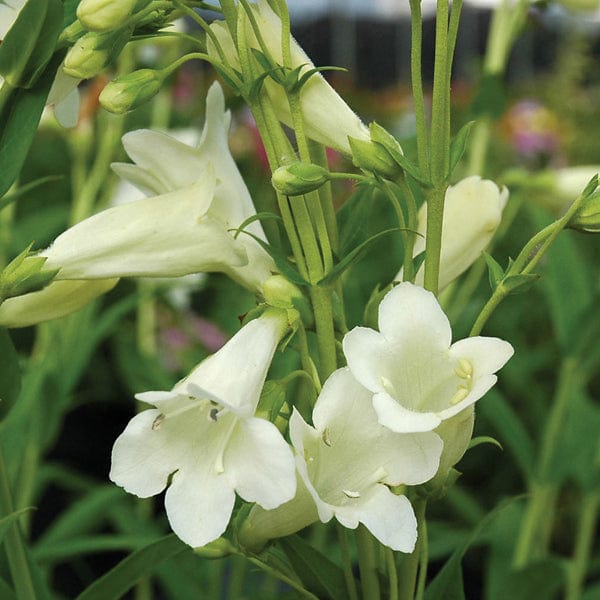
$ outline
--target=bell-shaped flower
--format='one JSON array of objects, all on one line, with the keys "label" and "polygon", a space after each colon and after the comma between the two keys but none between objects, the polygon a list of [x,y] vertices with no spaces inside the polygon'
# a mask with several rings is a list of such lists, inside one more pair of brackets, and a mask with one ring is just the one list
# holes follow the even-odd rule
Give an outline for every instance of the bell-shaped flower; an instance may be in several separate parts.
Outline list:
[{"label": "bell-shaped flower", "polygon": [[513,354],[513,348],[508,342],[492,337],[471,337],[452,343],[450,324],[433,294],[418,286],[405,282],[392,289],[384,298],[379,307],[379,332],[365,327],[356,327],[344,336],[343,345],[349,368],[358,381],[373,393],[373,405],[381,423],[393,431],[402,432],[431,431],[481,398],[498,381],[495,374]]},{"label": "bell-shaped flower", "polygon": [[63,317],[80,309],[98,296],[107,292],[117,284],[118,278],[110,279],[53,281],[42,290],[7,299],[0,304],[0,326],[14,328],[30,326],[38,323]]},{"label": "bell-shaped flower", "polygon": [[[362,140],[370,141],[369,131],[359,118],[319,73],[314,73],[300,89],[300,102],[306,135],[316,141],[350,156],[351,152],[348,136]],[[272,57],[278,64],[283,65],[282,44],[282,21],[271,8],[266,0],[260,0],[256,3],[249,4],[259,28],[265,44]],[[285,89],[268,76],[263,83],[278,118],[288,126],[293,124]],[[225,23],[216,21],[210,26],[218,40],[230,66],[240,70],[240,64],[233,40]],[[300,76],[315,68],[313,63],[293,37],[290,42],[292,70],[301,67]],[[248,35],[248,45],[260,51],[260,46],[253,32],[246,13],[241,17],[247,20],[245,29]],[[207,43],[209,55],[217,62],[221,60],[220,55],[209,37]]]},{"label": "bell-shaped flower", "polygon": [[442,445],[440,438],[433,433],[397,434],[379,424],[372,405],[372,394],[355,380],[349,369],[345,368],[335,372],[326,382],[313,411],[313,427],[309,426],[295,410],[290,421],[290,436],[296,451],[297,470],[316,504],[320,521],[327,522],[334,516],[343,526],[354,529],[361,523],[382,543],[397,551],[412,552],[416,539],[416,519],[407,497],[394,495],[387,486],[414,485],[428,481],[437,471]]},{"label": "bell-shaped flower", "polygon": [[271,510],[294,497],[296,487],[293,453],[274,424],[253,416],[276,347],[287,327],[285,312],[273,310],[246,325],[219,351],[203,361],[169,392],[150,392],[139,394],[135,397],[156,407],[135,416],[114,443],[110,479],[128,492],[144,498],[158,494],[168,487],[165,497],[166,512],[173,531],[186,543],[194,547],[202,546],[216,539],[225,531],[233,509],[236,492],[245,500]]},{"label": "bell-shaped flower", "polygon": [[[228,264],[228,268],[201,268],[200,271],[223,270],[238,282],[252,290],[260,292],[262,283],[277,269],[269,254],[249,235],[242,233],[234,240],[234,230],[256,213],[250,194],[227,146],[231,116],[230,112],[225,110],[223,91],[217,81],[210,87],[206,101],[206,121],[198,147],[192,147],[163,133],[149,130],[137,130],[123,135],[123,146],[135,164],[117,163],[111,165],[116,173],[150,196],[185,190],[195,185],[201,185],[211,169],[216,179],[212,200],[204,205],[204,212],[196,214],[220,227],[218,238],[227,237],[239,258]],[[266,240],[260,221],[253,221],[245,227],[245,231],[262,240]],[[173,239],[179,239],[179,231],[172,230]],[[198,249],[198,254],[202,255],[202,249]],[[224,256],[223,261],[229,260]]]},{"label": "bell-shaped flower", "polygon": [[[482,179],[478,176],[471,176],[448,188],[445,195],[439,275],[439,290],[443,289],[471,266],[487,247],[500,223],[503,211],[508,199],[508,188],[499,189],[494,182]],[[427,225],[427,207],[424,203],[418,213],[418,234],[413,249],[413,257],[423,252],[426,244],[425,240]],[[418,285],[423,285],[424,266],[420,267],[415,280]],[[401,281],[403,272],[401,269],[395,279]]]},{"label": "bell-shaped flower", "polygon": [[443,443],[435,433],[397,434],[380,425],[372,405],[372,394],[358,383],[346,367],[333,373],[325,383],[313,410],[313,426],[308,425],[295,409],[290,420],[290,436],[296,452],[296,462],[299,478],[297,494],[293,500],[270,512],[255,507],[241,527],[238,536],[240,543],[251,548],[258,547],[268,539],[290,534],[317,520],[327,522],[334,516],[343,526],[353,529],[361,522],[382,543],[395,550],[412,552],[417,536],[417,524],[411,504],[405,496],[395,495],[388,486],[421,484],[433,477],[438,468]]}]

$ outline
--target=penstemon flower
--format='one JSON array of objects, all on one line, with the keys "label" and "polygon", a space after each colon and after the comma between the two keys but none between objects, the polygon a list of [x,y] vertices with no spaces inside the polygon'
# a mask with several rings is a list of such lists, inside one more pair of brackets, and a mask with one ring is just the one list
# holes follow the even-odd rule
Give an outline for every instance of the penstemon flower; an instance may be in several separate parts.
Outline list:
[{"label": "penstemon flower", "polygon": [[256,545],[266,539],[289,534],[319,519],[326,523],[334,516],[343,526],[354,529],[362,522],[379,541],[393,549],[409,553],[413,550],[417,535],[417,525],[413,510],[407,498],[390,492],[389,485],[414,485],[424,483],[434,476],[438,468],[443,443],[435,433],[397,434],[379,424],[372,403],[372,394],[356,381],[347,367],[333,373],[325,383],[312,414],[313,426],[308,425],[295,409],[290,420],[290,436],[296,452],[296,464],[299,476],[298,492],[294,500],[273,511],[266,512],[255,508],[241,529],[239,539],[242,544]]},{"label": "penstemon flower", "polygon": [[[255,292],[261,293],[263,283],[276,268],[271,258],[255,240],[243,233],[235,240],[233,230],[255,213],[250,196],[227,147],[227,134],[230,116],[224,109],[224,100],[219,84],[214,84],[208,94],[206,125],[198,148],[192,148],[163,134],[149,131],[137,131],[124,136],[124,145],[138,165],[114,164],[116,171],[147,193],[156,195],[103,211],[81,222],[60,235],[41,255],[47,257],[46,269],[61,269],[56,279],[84,279],[129,276],[172,277],[198,272],[222,271]],[[264,234],[258,221],[246,227],[252,234],[264,239]]]},{"label": "penstemon flower", "polygon": [[[482,179],[478,176],[471,176],[448,188],[445,196],[440,263],[439,288],[443,289],[470,267],[487,247],[500,223],[503,211],[508,199],[508,191],[505,187],[500,190],[494,182]],[[418,215],[418,235],[413,248],[413,256],[416,256],[425,250],[425,239],[427,224],[426,203],[420,209]],[[424,267],[421,266],[414,281],[419,285],[423,285]],[[395,279],[401,280],[403,271],[401,269]]]},{"label": "penstemon flower", "polygon": [[[371,139],[368,129],[331,86],[327,82],[320,73],[314,73],[300,89],[300,102],[306,135],[316,141],[350,156],[351,152],[348,136],[366,141]],[[279,64],[283,65],[282,46],[282,25],[280,17],[273,11],[266,0],[260,0],[250,6],[266,45],[274,60]],[[263,82],[272,105],[279,119],[287,125],[293,124],[286,93],[282,86],[267,77]],[[226,56],[228,64],[239,70],[239,60],[233,41],[225,24],[221,22],[214,22],[210,26],[217,38]],[[290,41],[291,47],[291,69],[300,68],[300,76],[315,68],[313,63],[293,37]],[[260,46],[254,35],[249,22],[247,22],[248,44],[260,51]],[[219,54],[209,37],[208,42],[209,55],[216,61],[220,60]],[[245,14],[241,18],[249,19]]]},{"label": "penstemon flower", "polygon": [[431,431],[481,398],[498,381],[495,374],[512,356],[514,350],[508,342],[495,338],[477,336],[451,343],[451,331],[450,324],[433,294],[418,286],[405,282],[392,289],[384,298],[379,307],[379,332],[365,327],[356,327],[344,337],[343,346],[350,370],[359,382],[374,393],[373,404],[380,423],[397,432]]},{"label": "penstemon flower", "polygon": [[169,392],[147,392],[135,397],[156,407],[137,414],[114,443],[110,479],[138,497],[148,497],[158,494],[168,486],[165,498],[166,512],[173,531],[185,542],[194,547],[200,547],[216,539],[225,531],[233,509],[236,491],[247,502],[255,502],[267,509],[275,508],[294,497],[296,485],[293,454],[274,424],[254,416],[264,381],[275,350],[287,327],[285,312],[272,310],[246,325],[219,351],[202,362]]}]

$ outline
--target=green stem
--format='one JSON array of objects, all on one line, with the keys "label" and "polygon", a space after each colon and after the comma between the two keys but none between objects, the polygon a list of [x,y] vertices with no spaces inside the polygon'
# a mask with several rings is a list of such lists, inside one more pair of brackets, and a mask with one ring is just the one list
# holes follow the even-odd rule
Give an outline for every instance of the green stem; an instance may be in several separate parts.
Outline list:
[{"label": "green stem", "polygon": [[422,507],[420,506],[420,511],[417,515],[418,525],[418,530],[420,550],[419,555],[419,567],[415,600],[423,600],[424,596],[427,576],[427,570],[429,557],[428,554],[428,542],[427,523],[425,517],[426,504],[424,500]]},{"label": "green stem", "polygon": [[[412,553],[404,555],[401,560],[399,577],[400,581],[400,587],[399,600],[414,600],[417,586],[417,574],[423,555],[422,545],[427,542],[424,538],[426,535],[425,523],[426,499],[417,496],[411,499],[417,521],[418,535],[415,547]],[[428,552],[426,548],[425,554]]]},{"label": "green stem", "polygon": [[430,139],[430,176],[435,187],[440,189],[445,179],[447,170],[446,166],[449,159],[449,141],[447,133],[447,120],[448,114],[447,107],[449,95],[448,90],[448,26],[449,4],[448,0],[437,0],[435,58],[432,100],[432,115]]},{"label": "green stem", "polygon": [[353,573],[351,555],[350,557],[347,529],[337,522],[336,523],[336,528],[342,556],[344,577],[349,600],[358,600],[358,593],[355,580]]},{"label": "green stem", "polygon": [[394,552],[389,548],[385,548],[386,561],[389,584],[389,600],[398,600],[398,578],[396,565]]},{"label": "green stem", "polygon": [[581,506],[575,548],[567,579],[567,587],[565,595],[565,600],[576,600],[580,599],[582,595],[587,567],[595,537],[596,527],[600,505],[600,492],[590,492],[584,496]]},{"label": "green stem", "polygon": [[376,600],[380,598],[380,590],[375,553],[374,541],[370,533],[363,525],[359,525],[355,531],[355,535],[358,552],[358,559],[360,572],[361,586],[363,600]]},{"label": "green stem", "polygon": [[[36,600],[36,595],[19,524],[17,520],[11,525],[5,535],[4,541],[9,568],[16,594],[17,600]],[[3,451],[0,445],[0,516],[6,516],[14,512]]]},{"label": "green stem", "polygon": [[428,135],[425,114],[425,109],[422,76],[422,27],[421,0],[410,0],[411,18],[411,81],[416,124],[417,144],[417,148],[419,167],[424,174],[428,167]]},{"label": "green stem", "polygon": [[319,362],[321,381],[325,381],[329,375],[337,369],[337,360],[336,345],[333,316],[333,311],[330,288],[316,285],[310,288],[310,295],[314,313],[320,362]]},{"label": "green stem", "polygon": [[427,218],[426,241],[426,257],[425,261],[424,288],[432,292],[437,296],[438,291],[442,230],[445,194],[447,186],[443,185],[431,189],[427,199]]}]

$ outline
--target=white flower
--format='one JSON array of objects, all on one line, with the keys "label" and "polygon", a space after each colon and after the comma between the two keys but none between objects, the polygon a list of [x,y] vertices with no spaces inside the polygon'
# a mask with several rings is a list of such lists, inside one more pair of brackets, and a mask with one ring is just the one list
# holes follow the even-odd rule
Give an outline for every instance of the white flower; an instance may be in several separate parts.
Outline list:
[{"label": "white flower", "polygon": [[[228,268],[201,268],[200,271],[223,270],[240,283],[254,291],[260,291],[262,283],[276,270],[273,260],[259,244],[249,235],[242,233],[234,241],[232,230],[237,228],[247,219],[256,213],[250,194],[228,148],[228,134],[231,116],[229,111],[225,111],[223,94],[220,86],[216,81],[209,90],[206,101],[206,121],[198,147],[191,147],[163,133],[147,130],[134,131],[123,135],[124,148],[136,164],[116,163],[112,165],[115,172],[148,195],[161,195],[201,184],[211,169],[218,184],[212,189],[213,199],[203,207],[204,215],[199,221],[208,220],[220,226],[221,233],[218,237],[228,236],[230,246],[235,247],[236,253],[247,258],[229,263]],[[246,231],[261,239],[266,240],[262,227],[257,220],[244,227]],[[179,238],[178,230],[173,230],[174,240]],[[202,212],[195,211],[202,217]],[[193,213],[188,216],[193,220]]]},{"label": "white flower", "polygon": [[[370,142],[369,131],[358,117],[319,73],[315,73],[302,87],[300,93],[300,101],[306,135],[316,141],[350,156],[351,152],[348,136]],[[282,26],[280,18],[276,15],[265,0],[250,5],[266,45],[274,60],[279,64],[283,64],[282,47]],[[285,90],[268,76],[263,82],[278,118],[289,126],[293,125]],[[239,60],[227,27],[223,22],[214,22],[210,25],[222,47],[230,66],[239,69]],[[291,69],[301,67],[300,76],[315,67],[313,63],[296,41],[291,38]],[[261,49],[247,20],[248,43],[254,48]],[[209,37],[208,42],[208,54],[217,61],[221,59]]]},{"label": "white flower", "polygon": [[406,281],[392,289],[384,298],[379,307],[379,332],[363,327],[356,327],[344,337],[343,346],[350,370],[359,382],[374,393],[373,404],[380,423],[397,432],[430,431],[481,398],[498,380],[494,373],[502,367],[513,354],[513,348],[508,342],[492,337],[471,337],[452,343],[450,324],[433,294]]},{"label": "white flower", "polygon": [[387,486],[404,484],[413,485],[424,483],[434,476],[438,467],[443,444],[435,433],[397,434],[379,424],[371,402],[372,394],[355,380],[348,368],[334,372],[325,383],[313,411],[314,427],[308,426],[296,410],[290,419],[290,437],[295,448],[297,469],[316,506],[320,520],[327,523],[333,516],[345,527],[355,529],[361,522],[383,544],[395,550],[409,552],[413,550],[417,535],[417,525],[413,510],[407,498],[393,494]]},{"label": "white flower", "polygon": [[[508,191],[505,187],[500,190],[494,182],[482,179],[478,176],[471,176],[448,188],[445,196],[439,276],[439,290],[443,289],[471,266],[488,245],[501,221],[502,213],[508,199]],[[418,233],[413,250],[413,258],[425,250],[425,239],[427,224],[426,203],[418,211]],[[418,271],[415,281],[418,285],[423,285],[424,265]],[[395,279],[401,281],[403,272],[401,269]]]},{"label": "white flower", "polygon": [[118,281],[117,277],[112,279],[53,281],[42,290],[7,299],[0,304],[0,326],[14,328],[27,326],[62,317],[80,309],[98,296],[109,291]]},{"label": "white flower", "polygon": [[274,351],[287,326],[287,319],[279,312],[267,313],[243,327],[222,349],[202,362],[169,392],[146,392],[135,397],[156,407],[142,412],[133,418],[113,446],[110,479],[138,497],[148,497],[158,494],[168,486],[165,498],[166,512],[173,531],[185,542],[194,547],[202,546],[217,538],[225,531],[233,509],[236,491],[244,500],[272,509],[292,498],[296,487],[293,454],[274,424],[253,416]]}]

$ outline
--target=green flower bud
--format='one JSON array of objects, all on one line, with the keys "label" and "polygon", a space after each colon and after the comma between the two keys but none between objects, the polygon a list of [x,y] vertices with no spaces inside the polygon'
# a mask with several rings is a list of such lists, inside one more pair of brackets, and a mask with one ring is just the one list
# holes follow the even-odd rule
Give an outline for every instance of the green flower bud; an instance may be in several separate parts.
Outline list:
[{"label": "green flower bud", "polygon": [[329,172],[324,168],[314,164],[301,162],[297,162],[292,164],[280,167],[273,172],[271,181],[274,188],[284,195],[291,196],[295,196],[304,194],[316,190],[329,180]]},{"label": "green flower bud", "polygon": [[349,137],[350,146],[352,151],[353,163],[358,167],[367,171],[385,176],[393,179],[402,173],[402,169],[392,157],[389,151],[380,143],[370,141],[366,141],[355,138]]},{"label": "green flower bud", "polygon": [[597,190],[585,199],[581,206],[571,218],[568,225],[569,228],[588,233],[600,233],[600,190]]},{"label": "green flower bud", "polygon": [[120,29],[102,33],[90,32],[81,37],[68,52],[65,58],[63,70],[67,75],[80,79],[90,79],[99,73],[111,63],[118,55],[129,40],[133,30],[129,25]]},{"label": "green flower bud", "polygon": [[164,79],[161,71],[150,69],[141,69],[117,78],[107,84],[100,94],[99,99],[102,106],[111,113],[121,114],[130,111],[136,108],[152,98],[159,92]]},{"label": "green flower bud", "polygon": [[47,258],[35,256],[28,248],[19,255],[8,264],[0,274],[0,302],[6,299],[23,295],[27,293],[40,290],[49,284],[55,277],[57,270],[43,270],[44,264]]},{"label": "green flower bud", "polygon": [[[90,31],[103,32],[121,27],[126,20],[130,17],[139,0],[82,0],[77,8],[77,17],[83,26]],[[143,3],[148,4],[149,0]]]},{"label": "green flower bud", "polygon": [[273,275],[266,280],[263,284],[263,294],[267,304],[274,307],[286,309],[293,307],[294,300],[298,300],[303,298],[302,293],[296,286],[281,275]]}]

